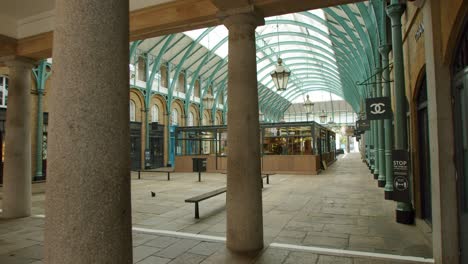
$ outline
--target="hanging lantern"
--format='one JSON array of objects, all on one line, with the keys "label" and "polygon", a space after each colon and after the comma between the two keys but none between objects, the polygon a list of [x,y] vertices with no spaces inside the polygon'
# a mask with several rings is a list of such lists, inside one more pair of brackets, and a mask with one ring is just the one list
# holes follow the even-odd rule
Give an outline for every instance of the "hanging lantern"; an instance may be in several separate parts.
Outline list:
[{"label": "hanging lantern", "polygon": [[304,106],[306,110],[306,113],[311,113],[312,111],[312,109],[314,105],[309,98],[309,94],[308,96],[307,94],[306,99],[304,103]]},{"label": "hanging lantern", "polygon": [[322,110],[322,114],[318,117],[320,118],[320,123],[325,123],[327,119],[327,116],[325,112],[323,111],[325,110]]},{"label": "hanging lantern", "polygon": [[286,70],[282,65],[282,59],[278,57],[278,65],[276,65],[276,70],[271,73],[271,76],[275,85],[277,89],[277,91],[282,91],[286,90],[289,77],[291,72]]},{"label": "hanging lantern", "polygon": [[205,109],[210,110],[213,108],[215,99],[214,98],[210,93],[208,93],[203,97],[202,102],[203,100],[203,105]]}]

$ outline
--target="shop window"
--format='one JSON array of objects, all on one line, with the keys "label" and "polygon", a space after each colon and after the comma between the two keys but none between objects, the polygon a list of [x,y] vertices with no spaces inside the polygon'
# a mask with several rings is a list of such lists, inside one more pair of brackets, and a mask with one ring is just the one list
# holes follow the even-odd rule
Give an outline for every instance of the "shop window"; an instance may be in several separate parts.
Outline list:
[{"label": "shop window", "polygon": [[129,108],[130,114],[130,121],[133,122],[136,120],[136,106],[134,101],[132,100],[130,100]]},{"label": "shop window", "polygon": [[140,56],[138,59],[137,69],[138,73],[137,78],[141,81],[145,81],[145,83],[147,79],[146,72],[147,72],[146,65],[146,61],[144,57]]},{"label": "shop window", "polygon": [[5,76],[0,76],[0,107],[6,107],[7,103],[8,91],[8,78]]},{"label": "shop window", "polygon": [[152,117],[152,122],[158,122],[159,118],[159,109],[157,105],[156,104],[152,106],[152,111],[151,109]]},{"label": "shop window", "polygon": [[179,125],[179,121],[178,123],[179,119],[178,121],[179,114],[177,109],[173,109],[172,114],[172,121],[171,119],[172,123],[170,123],[174,126],[175,126]]},{"label": "shop window", "polygon": [[187,126],[194,126],[194,116],[193,112],[189,112],[187,123]]}]

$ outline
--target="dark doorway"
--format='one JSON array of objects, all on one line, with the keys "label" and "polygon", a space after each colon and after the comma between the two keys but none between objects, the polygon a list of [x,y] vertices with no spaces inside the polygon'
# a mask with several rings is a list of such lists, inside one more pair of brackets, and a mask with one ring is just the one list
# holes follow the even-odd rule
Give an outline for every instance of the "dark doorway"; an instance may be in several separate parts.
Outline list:
[{"label": "dark doorway", "polygon": [[131,166],[131,170],[140,170],[141,168],[141,123],[139,122],[130,122],[130,150]]},{"label": "dark doorway", "polygon": [[163,167],[164,165],[164,125],[161,125],[156,122],[153,122],[150,127],[150,151],[151,155],[150,157],[151,159],[150,168],[156,168]]},{"label": "dark doorway", "polygon": [[467,32],[468,28],[465,23],[463,35],[459,43],[458,49],[456,53],[452,70],[453,76],[452,95],[454,119],[454,129],[456,170],[457,178],[458,193],[460,248],[461,255],[460,258],[460,263],[468,263],[468,36]]},{"label": "dark doorway", "polygon": [[421,217],[430,224],[432,224],[431,182],[430,169],[429,135],[427,97],[427,89],[426,76],[424,75],[419,89],[419,93],[417,101],[418,130],[418,142],[419,164],[419,177],[420,181],[421,203]]}]

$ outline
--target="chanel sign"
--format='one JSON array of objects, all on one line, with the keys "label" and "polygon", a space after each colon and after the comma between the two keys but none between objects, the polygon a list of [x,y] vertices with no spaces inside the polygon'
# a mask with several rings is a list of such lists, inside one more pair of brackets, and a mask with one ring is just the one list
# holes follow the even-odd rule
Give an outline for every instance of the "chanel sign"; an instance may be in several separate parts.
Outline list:
[{"label": "chanel sign", "polygon": [[366,110],[367,120],[376,120],[391,119],[392,115],[390,99],[389,97],[378,97],[374,98],[370,98],[366,99]]}]

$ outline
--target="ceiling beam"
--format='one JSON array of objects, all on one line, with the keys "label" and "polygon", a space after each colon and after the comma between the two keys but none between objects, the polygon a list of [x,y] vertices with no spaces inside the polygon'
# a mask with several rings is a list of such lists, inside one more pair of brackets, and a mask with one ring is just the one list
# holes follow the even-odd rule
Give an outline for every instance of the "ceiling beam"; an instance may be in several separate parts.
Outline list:
[{"label": "ceiling beam", "polygon": [[[196,29],[219,25],[220,21],[217,17],[219,10],[213,2],[217,0],[177,0],[175,1],[166,3],[130,12],[130,32],[129,41],[143,39]],[[265,17],[298,12],[319,8],[351,3],[363,1],[361,0],[317,0],[313,1],[295,0],[254,0],[252,1],[240,1],[243,3],[252,3]],[[17,40],[16,51],[16,55],[37,60],[47,58],[52,56],[53,32],[47,32],[34,36]],[[0,38],[0,55],[5,53],[10,55],[15,46],[9,43]]]}]

